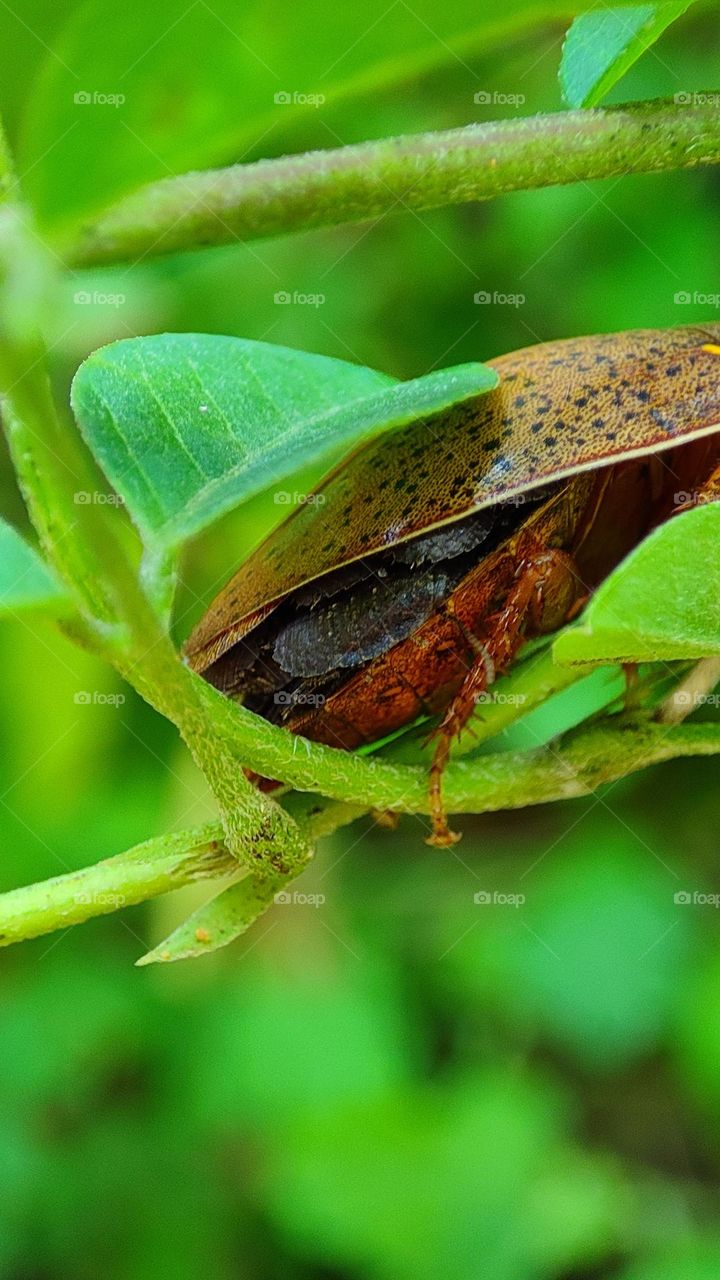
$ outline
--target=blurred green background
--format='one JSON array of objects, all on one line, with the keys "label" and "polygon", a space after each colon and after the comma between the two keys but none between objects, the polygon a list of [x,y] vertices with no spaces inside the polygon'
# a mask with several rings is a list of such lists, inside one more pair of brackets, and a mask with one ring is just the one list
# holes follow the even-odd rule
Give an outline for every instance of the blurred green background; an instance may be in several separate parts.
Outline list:
[{"label": "blurred green background", "polygon": [[[426,849],[424,824],[408,817],[394,834],[363,820],[324,844],[300,888],[323,903],[278,905],[228,951],[198,963],[136,971],[132,962],[208,894],[200,887],[3,953],[0,975],[0,1278],[50,1280],[61,1277],[292,1280],[713,1280],[720,1276],[720,952],[715,908],[675,901],[675,894],[718,891],[717,763],[700,760],[664,765],[581,801],[460,822],[466,837],[451,853]],[[77,365],[96,345],[133,334],[185,329],[242,335],[354,360],[406,377],[558,336],[717,318],[717,277],[718,175],[710,170],[577,185],[422,215],[399,211],[374,223],[65,277],[46,327],[60,400]],[[205,819],[213,806],[172,730],[101,665],[34,618],[0,629],[0,875],[3,889],[85,865],[165,830]],[[257,132],[247,147],[216,146],[215,161],[560,108],[556,77],[564,23],[548,20],[490,47],[443,54],[394,83],[302,115],[294,135]],[[32,0],[17,14],[3,5],[0,34],[6,68],[0,96],[15,147],[27,157],[24,183],[47,213],[40,129],[22,116],[28,86],[46,84],[68,52],[59,34],[69,9]],[[701,9],[669,33],[613,94],[615,101],[706,89],[716,82],[720,37],[714,17]],[[257,500],[193,547],[184,568],[177,627],[181,639],[216,587],[285,509]],[[192,59],[181,5],[171,31],[147,53],[142,72],[165,92],[164,137],[182,129],[185,94],[202,102],[213,71]],[[320,4],[295,57],[318,66],[349,46],[359,7],[331,12]],[[372,41],[416,39],[415,11],[404,5],[365,12]],[[247,9],[255,48],[273,50],[284,15]],[[6,455],[0,457],[1,511],[22,528],[25,519]],[[127,68],[131,56],[109,29],[104,62]],[[226,89],[224,112],[243,117],[243,84]],[[275,303],[276,292],[323,295],[320,305]],[[112,151],[98,167],[99,204],[114,172]],[[476,92],[524,97],[524,103],[475,104]],[[124,703],[77,702],[80,692],[124,694]],[[131,0],[121,17],[131,32],[147,11]],[[476,902],[475,895],[523,895],[521,905]],[[173,167],[160,148],[140,178]],[[69,205],[78,180],[92,187],[96,172],[66,175]],[[109,74],[79,88],[117,89]],[[315,90],[311,72],[287,89]],[[78,290],[99,300],[78,306]]]}]

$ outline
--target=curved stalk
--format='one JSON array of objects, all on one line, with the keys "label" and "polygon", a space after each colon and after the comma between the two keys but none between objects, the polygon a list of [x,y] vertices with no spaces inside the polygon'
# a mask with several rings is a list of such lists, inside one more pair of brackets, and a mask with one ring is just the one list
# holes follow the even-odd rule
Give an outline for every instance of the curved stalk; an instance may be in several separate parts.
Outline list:
[{"label": "curved stalk", "polygon": [[183,250],[375,218],[395,209],[423,210],[488,199],[507,192],[623,175],[715,164],[720,160],[720,114],[716,105],[718,94],[696,94],[690,105],[658,100],[592,110],[572,111],[394,138],[167,178],[147,185],[88,223],[72,241],[59,247],[73,267],[112,263]]},{"label": "curved stalk", "polygon": [[[599,786],[656,763],[674,758],[720,754],[720,725],[706,723],[668,727],[648,721],[637,724],[618,726],[607,724],[572,732],[561,745],[529,753],[507,753],[453,765],[448,771],[446,791],[450,811],[478,813],[588,795]],[[223,879],[237,873],[238,864],[224,842],[222,825],[213,822],[199,828],[151,840],[127,852],[90,867],[0,895],[0,947],[56,930],[158,895],[198,879]],[[325,805],[302,796],[287,799],[305,839],[310,842],[354,820],[377,800],[382,805],[392,801],[399,811],[423,813],[428,809],[425,771],[420,769],[391,770],[386,766],[382,787],[370,786],[364,804],[333,803]],[[411,781],[403,796],[392,793],[392,772],[402,773]],[[283,879],[258,886],[268,903]],[[290,879],[298,872],[294,868],[285,878]],[[258,887],[248,884],[250,895]]]}]

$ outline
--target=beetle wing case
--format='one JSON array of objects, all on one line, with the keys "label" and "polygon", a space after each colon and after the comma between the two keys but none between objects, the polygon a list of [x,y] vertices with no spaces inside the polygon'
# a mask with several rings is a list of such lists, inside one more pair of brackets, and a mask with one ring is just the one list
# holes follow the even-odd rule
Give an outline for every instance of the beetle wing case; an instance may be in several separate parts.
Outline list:
[{"label": "beetle wing case", "polygon": [[186,660],[201,673],[247,635],[290,593],[327,573],[547,483],[619,461],[664,450],[718,430],[720,422],[720,325],[637,331],[556,341],[527,348],[487,362],[501,375],[499,386],[481,397],[372,441],[345,459],[319,486],[312,501],[299,507],[252,553],[207,611],[185,645]]}]

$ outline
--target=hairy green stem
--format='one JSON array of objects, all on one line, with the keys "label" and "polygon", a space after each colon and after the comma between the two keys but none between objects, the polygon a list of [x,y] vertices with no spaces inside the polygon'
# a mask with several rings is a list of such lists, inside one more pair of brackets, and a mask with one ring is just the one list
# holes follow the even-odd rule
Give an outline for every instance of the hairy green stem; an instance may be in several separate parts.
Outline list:
[{"label": "hairy green stem", "polygon": [[229,845],[238,858],[257,873],[282,874],[305,863],[313,852],[294,822],[275,802],[255,789],[245,778],[234,754],[215,738],[212,721],[198,695],[199,683],[190,680],[171,643],[162,619],[154,610],[140,582],[138,570],[119,535],[119,523],[105,505],[76,501],[92,465],[75,430],[60,423],[50,391],[37,315],[47,284],[46,263],[22,208],[9,201],[0,208],[0,392],[3,396],[3,419],[16,471],[45,553],[75,596],[81,616],[70,625],[83,641],[113,663],[141,694],[177,726],[218,800]]},{"label": "hairy green stem", "polygon": [[[55,931],[150,899],[197,881],[227,879],[238,873],[238,862],[227,846],[221,822],[211,822],[199,827],[150,839],[123,853],[77,871],[0,894],[0,947]],[[332,803],[324,805],[300,796],[287,798],[309,844],[348,823],[363,812],[361,808]],[[245,893],[267,903],[275,892],[290,876],[267,877],[247,875]]]},{"label": "hairy green stem", "polygon": [[[615,726],[602,724],[567,734],[561,752],[554,743],[535,752],[504,752],[450,763],[444,777],[444,795],[449,813],[493,811],[585,794],[601,781],[613,781],[648,765],[680,755],[713,754],[720,751],[720,727],[716,725],[685,725],[670,733],[666,726],[643,721]],[[365,759],[287,735],[287,731],[261,723],[242,708],[227,702],[227,715],[218,709],[217,729],[244,755],[251,750],[258,769],[301,790],[313,790],[346,803],[377,809],[423,814],[429,811],[426,769],[388,763],[380,759]]]},{"label": "hairy green stem", "polygon": [[197,829],[152,839],[126,852],[78,871],[14,890],[0,896],[0,945],[7,945],[73,925],[142,901],[195,881],[230,875],[238,864],[224,844],[221,824],[213,823]]},{"label": "hairy green stem", "polygon": [[720,160],[720,118],[716,94],[696,95],[690,105],[661,100],[473,125],[449,131],[410,135],[163,179],[143,187],[83,227],[75,239],[59,247],[70,265],[76,267],[124,261],[207,245],[215,245],[377,217],[397,208],[421,210],[488,199],[506,192],[629,174],[714,164]]},{"label": "hairy green stem", "polygon": [[[720,725],[711,724],[680,725],[672,729],[649,721],[624,725],[607,723],[571,732],[562,743],[527,753],[504,753],[452,766],[447,775],[447,797],[450,811],[479,813],[589,795],[598,787],[650,765],[675,758],[720,754]],[[150,840],[132,850],[85,869],[0,895],[0,946],[59,929],[150,898],[198,879],[225,879],[237,871],[237,863],[225,844],[221,824],[211,823],[199,828]],[[415,813],[428,812],[425,770],[386,771],[384,790],[376,784],[362,802],[324,805],[302,796],[288,799],[307,841],[312,841],[353,820],[375,804]],[[239,893],[238,911],[268,904],[279,887],[297,873],[295,869],[284,876],[251,877]],[[395,771],[413,780],[401,798],[388,788]],[[161,946],[151,958],[163,959]]]}]

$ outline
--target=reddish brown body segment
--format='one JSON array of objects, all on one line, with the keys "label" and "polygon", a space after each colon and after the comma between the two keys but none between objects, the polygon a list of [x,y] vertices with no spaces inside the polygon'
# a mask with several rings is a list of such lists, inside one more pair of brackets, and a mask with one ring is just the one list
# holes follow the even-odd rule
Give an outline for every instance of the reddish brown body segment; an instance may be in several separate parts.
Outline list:
[{"label": "reddish brown body segment", "polygon": [[[294,715],[288,723],[293,730],[315,740],[351,749],[373,741],[425,714],[439,714],[462,683],[478,652],[487,652],[489,633],[494,626],[493,615],[502,607],[515,582],[517,566],[525,556],[547,548],[558,550],[570,546],[584,508],[597,484],[595,476],[582,475],[553,498],[510,539],[468,573],[443,605],[410,637],[373,661],[331,696],[316,712]],[[574,590],[557,620],[555,626],[560,625],[576,594]]]},{"label": "reddish brown body segment", "polygon": [[502,378],[499,387],[477,401],[373,443],[343,463],[317,490],[324,499],[299,508],[252,555],[195,629],[185,649],[189,662],[219,688],[306,737],[348,750],[376,740],[426,714],[442,714],[430,784],[434,844],[451,843],[442,805],[441,780],[449,749],[488,683],[509,664],[526,636],[556,629],[646,532],[676,508],[675,494],[704,488],[714,497],[720,455],[720,326],[612,335],[539,346],[492,361]]}]

